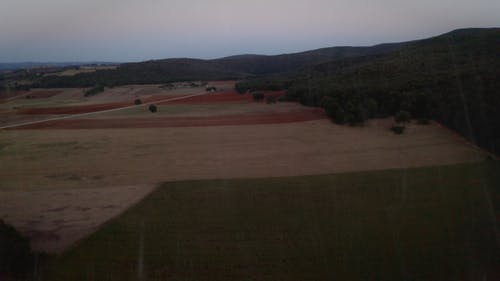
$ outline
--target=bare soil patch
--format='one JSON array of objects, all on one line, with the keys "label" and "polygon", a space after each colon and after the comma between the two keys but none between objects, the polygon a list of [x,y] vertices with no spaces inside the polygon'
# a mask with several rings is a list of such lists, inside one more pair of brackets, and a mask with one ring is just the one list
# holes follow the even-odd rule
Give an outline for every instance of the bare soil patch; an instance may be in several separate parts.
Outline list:
[{"label": "bare soil patch", "polygon": [[0,191],[0,217],[8,223],[14,225],[23,235],[29,239],[33,250],[40,252],[46,252],[55,253],[60,252],[99,228],[101,224],[120,214],[132,205],[138,202],[153,190],[153,185],[141,185],[139,186],[127,186],[63,190],[59,189],[39,191]]}]

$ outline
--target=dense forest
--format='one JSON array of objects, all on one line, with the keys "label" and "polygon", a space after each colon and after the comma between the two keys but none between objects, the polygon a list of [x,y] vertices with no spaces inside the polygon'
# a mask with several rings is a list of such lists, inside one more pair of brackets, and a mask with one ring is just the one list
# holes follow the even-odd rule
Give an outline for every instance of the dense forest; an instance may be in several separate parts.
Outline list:
[{"label": "dense forest", "polygon": [[402,110],[410,112],[414,118],[434,119],[455,130],[470,140],[483,147],[498,154],[500,149],[500,29],[468,29],[458,30],[433,38],[412,42],[394,51],[384,54],[349,58],[316,65],[293,74],[256,78],[243,81],[236,86],[240,92],[282,87],[287,89],[287,98],[312,106],[323,106],[329,115],[338,123],[360,124],[368,118],[388,116]]}]

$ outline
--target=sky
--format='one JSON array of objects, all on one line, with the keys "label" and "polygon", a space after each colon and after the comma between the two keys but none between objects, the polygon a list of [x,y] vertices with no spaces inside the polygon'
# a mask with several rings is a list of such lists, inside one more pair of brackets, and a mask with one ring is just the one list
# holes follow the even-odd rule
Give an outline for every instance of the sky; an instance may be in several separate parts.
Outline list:
[{"label": "sky", "polygon": [[458,28],[475,27],[500,27],[500,0],[301,0],[94,0],[0,0],[0,62],[17,62],[106,61],[123,62],[176,57],[215,58],[240,54],[281,54],[333,46],[363,46],[389,42],[398,42],[435,36]]}]

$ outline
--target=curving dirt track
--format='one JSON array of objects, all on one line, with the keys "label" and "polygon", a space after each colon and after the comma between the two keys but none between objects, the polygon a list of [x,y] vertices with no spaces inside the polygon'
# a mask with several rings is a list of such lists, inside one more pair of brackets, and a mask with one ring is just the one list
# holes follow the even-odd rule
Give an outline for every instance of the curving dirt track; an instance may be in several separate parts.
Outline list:
[{"label": "curving dirt track", "polygon": [[124,120],[120,118],[111,119],[66,119],[56,120],[13,128],[11,129],[110,129],[114,128],[118,129],[131,128],[155,128],[178,127],[194,127],[217,126],[245,125],[268,124],[274,124],[309,121],[324,119],[327,117],[323,109],[317,108],[309,108],[298,112],[288,112],[238,115],[211,116],[205,117],[176,117],[154,118],[134,118]]},{"label": "curving dirt track", "polygon": [[29,91],[13,91],[11,92],[0,92],[0,103],[2,102],[6,102],[13,99],[23,96],[29,93]]},{"label": "curving dirt track", "polygon": [[[44,114],[42,115],[74,114],[78,114],[94,112],[105,110],[114,109],[122,107],[130,106],[134,104],[133,100],[129,101],[109,103],[95,104],[73,106],[61,107],[39,108],[24,108],[17,110],[16,114],[23,115],[37,115]],[[152,97],[146,98],[141,99],[143,103],[155,102],[156,101],[165,100],[165,96],[156,96]]]}]

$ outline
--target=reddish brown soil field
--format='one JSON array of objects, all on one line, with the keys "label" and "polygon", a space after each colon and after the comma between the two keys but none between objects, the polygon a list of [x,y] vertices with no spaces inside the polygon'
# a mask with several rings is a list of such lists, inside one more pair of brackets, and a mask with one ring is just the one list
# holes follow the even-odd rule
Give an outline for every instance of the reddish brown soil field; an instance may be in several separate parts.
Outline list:
[{"label": "reddish brown soil field", "polygon": [[180,117],[158,118],[113,119],[65,119],[57,120],[17,127],[14,129],[96,129],[119,128],[152,128],[175,127],[194,127],[217,126],[245,125],[260,124],[272,124],[298,122],[317,120],[327,118],[323,110],[318,108],[313,108],[298,112],[274,113],[237,115],[230,115],[206,117]]}]

